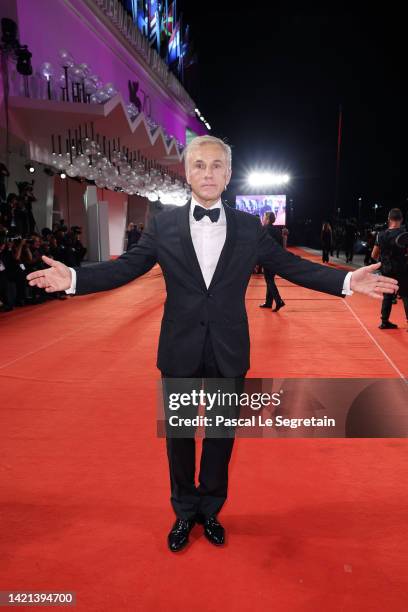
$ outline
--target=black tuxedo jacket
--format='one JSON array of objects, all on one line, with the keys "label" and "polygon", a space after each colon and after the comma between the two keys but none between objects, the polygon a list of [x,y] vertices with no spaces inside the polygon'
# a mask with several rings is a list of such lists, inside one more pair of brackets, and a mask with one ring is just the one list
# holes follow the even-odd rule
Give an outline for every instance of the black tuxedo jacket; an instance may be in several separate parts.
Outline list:
[{"label": "black tuxedo jacket", "polygon": [[190,201],[184,206],[162,212],[154,217],[136,245],[117,259],[76,269],[77,277],[76,294],[83,294],[116,288],[140,276],[150,270],[156,262],[160,264],[164,276],[167,292],[159,342],[157,366],[168,377],[190,377],[199,366],[207,330],[210,334],[218,367],[225,377],[234,377],[243,375],[249,367],[250,346],[247,316],[245,306],[245,293],[254,267],[258,263],[292,282],[308,288],[340,297],[346,272],[334,270],[305,260],[282,249],[261,225],[258,217],[231,208],[224,204],[227,223],[226,240],[210,285],[207,289],[192,242],[189,224]]}]

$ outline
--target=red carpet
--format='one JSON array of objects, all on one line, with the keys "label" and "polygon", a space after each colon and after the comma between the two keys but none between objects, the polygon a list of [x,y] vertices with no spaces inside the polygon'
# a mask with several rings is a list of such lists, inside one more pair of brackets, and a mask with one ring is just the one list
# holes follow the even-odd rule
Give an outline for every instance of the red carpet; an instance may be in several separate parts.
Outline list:
[{"label": "red carpet", "polygon": [[[17,310],[0,317],[1,459],[0,590],[77,592],[77,611],[194,610],[359,611],[405,611],[408,585],[408,494],[406,483],[408,452],[406,440],[237,440],[230,472],[230,497],[221,515],[229,536],[226,548],[213,548],[195,527],[191,546],[177,556],[167,551],[166,536],[172,522],[165,443],[156,437],[155,390],[158,379],[155,358],[165,287],[157,267],[149,275],[115,291]],[[253,277],[247,296],[252,346],[251,376],[342,377],[395,377],[408,374],[407,335],[404,328],[386,333],[378,330],[380,302],[357,296],[343,300],[301,289],[279,279],[278,283],[287,306],[277,314],[257,308],[265,293],[262,277]],[[395,305],[392,320],[404,327],[402,304]]]}]

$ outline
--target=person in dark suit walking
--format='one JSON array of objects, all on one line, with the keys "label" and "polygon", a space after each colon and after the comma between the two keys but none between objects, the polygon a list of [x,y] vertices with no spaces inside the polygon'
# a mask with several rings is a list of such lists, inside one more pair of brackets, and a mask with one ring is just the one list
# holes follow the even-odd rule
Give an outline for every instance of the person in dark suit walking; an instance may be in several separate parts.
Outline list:
[{"label": "person in dark suit walking", "polygon": [[135,224],[136,223],[131,222],[128,227],[127,234],[127,242],[126,249],[127,251],[131,249],[138,242],[140,238],[142,233]]},{"label": "person in dark suit walking", "polygon": [[[399,245],[398,237],[406,233],[406,228],[402,225],[403,221],[403,215],[401,209],[394,208],[389,211],[388,218],[388,229],[379,232],[372,253],[372,259],[380,259],[383,268],[386,273],[397,280],[399,287],[399,292],[405,311],[406,318],[408,323],[408,260],[407,256],[408,252],[407,248]],[[394,296],[387,294],[383,297],[381,313],[381,322],[379,326],[380,329],[396,329],[398,326],[389,320],[392,308]]]},{"label": "person in dark suit walking", "polygon": [[324,221],[321,232],[322,256],[322,263],[329,263],[329,255],[332,250],[333,238],[332,233],[332,229],[330,223]]},{"label": "person in dark suit walking", "polygon": [[[286,304],[281,297],[275,282],[275,274],[265,267],[264,274],[267,287],[265,302],[259,306],[262,308],[272,308],[273,302],[275,300],[275,306],[274,311],[277,312]],[[283,236],[282,229],[274,226],[276,219],[274,212],[267,212],[265,216],[266,221],[265,226],[270,236],[283,248]]]},{"label": "person in dark suit walking", "polygon": [[[182,378],[221,377],[243,379],[249,367],[250,346],[245,294],[254,267],[258,263],[292,282],[308,288],[340,297],[355,291],[379,298],[385,293],[393,293],[398,285],[395,280],[373,274],[380,264],[349,272],[331,269],[305,260],[282,249],[253,215],[233,209],[222,202],[221,195],[231,179],[231,148],[221,140],[211,136],[202,136],[191,141],[185,151],[186,176],[192,190],[192,198],[186,205],[162,212],[153,217],[136,245],[117,259],[80,268],[69,268],[60,262],[43,257],[50,268],[27,275],[29,283],[44,288],[46,292],[64,291],[81,295],[116,288],[137,278],[159,263],[166,282],[167,295],[160,333],[157,366],[164,377]],[[195,486],[195,438],[167,438],[167,444],[171,485],[171,502],[177,518],[168,536],[168,547],[175,552],[186,546],[190,532],[196,521],[203,524],[205,536],[214,545],[224,544],[225,532],[217,517],[227,497],[228,469],[234,438],[204,438],[200,465],[199,486]]]}]

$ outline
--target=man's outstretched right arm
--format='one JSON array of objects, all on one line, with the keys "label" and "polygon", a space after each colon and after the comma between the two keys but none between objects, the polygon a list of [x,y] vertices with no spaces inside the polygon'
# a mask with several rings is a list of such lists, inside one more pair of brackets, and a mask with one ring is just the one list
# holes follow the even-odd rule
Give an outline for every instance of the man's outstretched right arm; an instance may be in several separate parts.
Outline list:
[{"label": "man's outstretched right arm", "polygon": [[114,260],[98,263],[83,267],[74,268],[74,275],[72,269],[59,262],[43,256],[43,261],[51,267],[47,269],[34,272],[27,276],[30,285],[34,285],[44,288],[46,292],[63,291],[70,293],[83,294],[113,289],[129,282],[149,271],[157,261],[156,226],[154,218],[136,245],[131,249]]}]

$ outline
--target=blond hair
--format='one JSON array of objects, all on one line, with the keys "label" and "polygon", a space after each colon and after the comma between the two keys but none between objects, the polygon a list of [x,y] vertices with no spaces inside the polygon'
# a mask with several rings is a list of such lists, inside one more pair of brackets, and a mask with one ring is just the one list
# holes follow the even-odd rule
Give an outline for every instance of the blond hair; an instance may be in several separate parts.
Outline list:
[{"label": "blond hair", "polygon": [[227,144],[221,139],[210,135],[206,135],[202,136],[199,136],[192,139],[185,149],[184,157],[185,165],[185,169],[187,173],[189,156],[193,150],[201,146],[208,144],[216,144],[220,146],[223,150],[226,158],[228,170],[231,171],[232,161],[232,156],[231,147]]}]

